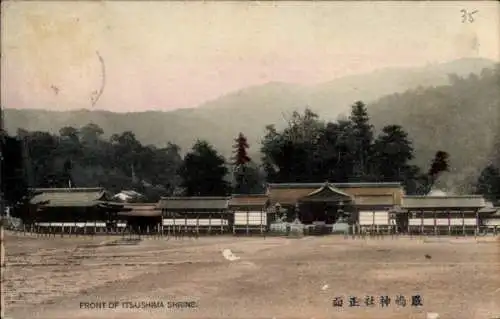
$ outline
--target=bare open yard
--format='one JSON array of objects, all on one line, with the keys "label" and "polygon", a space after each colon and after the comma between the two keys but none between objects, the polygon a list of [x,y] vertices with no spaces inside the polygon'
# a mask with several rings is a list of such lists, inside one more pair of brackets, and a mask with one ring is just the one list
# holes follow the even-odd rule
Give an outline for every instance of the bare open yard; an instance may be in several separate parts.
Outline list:
[{"label": "bare open yard", "polygon": [[[121,246],[98,246],[111,238],[55,238],[47,239],[7,234],[6,239],[7,268],[5,272],[6,316],[13,318],[125,318],[302,318],[385,318],[425,318],[427,312],[438,312],[441,319],[487,319],[500,317],[500,242],[484,238],[473,239],[437,238],[424,240],[416,238],[380,239],[346,239],[342,236],[310,237],[299,239],[253,237],[249,238],[218,237],[180,240],[166,239],[144,240],[137,245]],[[156,302],[157,308],[138,309],[126,307],[125,302]],[[229,249],[241,259],[229,262],[222,255],[222,249]],[[172,301],[186,301],[196,308],[172,308]],[[411,295],[421,295],[423,307],[411,307]],[[408,303],[405,308],[395,304],[396,295],[404,295]],[[379,298],[386,295],[391,298],[389,306],[384,308],[379,305]],[[349,296],[359,297],[360,307],[349,307]],[[344,297],[343,307],[332,307],[332,300],[337,297]],[[371,307],[363,305],[365,296],[374,296],[375,305]],[[105,306],[100,309],[86,309],[92,301]]]}]

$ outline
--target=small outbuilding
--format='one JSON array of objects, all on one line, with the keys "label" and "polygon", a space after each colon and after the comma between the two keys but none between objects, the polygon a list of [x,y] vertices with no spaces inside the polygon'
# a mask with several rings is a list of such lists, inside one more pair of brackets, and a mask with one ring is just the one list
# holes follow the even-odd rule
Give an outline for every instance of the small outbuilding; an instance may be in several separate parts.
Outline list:
[{"label": "small outbuilding", "polygon": [[159,200],[158,207],[162,212],[162,224],[164,232],[189,232],[194,231],[197,233],[201,232],[212,233],[212,232],[221,233],[229,232],[232,221],[232,215],[228,209],[229,197],[164,197]]},{"label": "small outbuilding", "polygon": [[269,210],[270,206],[270,201],[267,195],[263,194],[254,195],[242,194],[234,194],[229,201],[229,209],[233,216],[233,233],[239,233],[243,232],[247,234],[257,231],[261,233],[267,231],[270,222],[275,219],[275,210]]}]

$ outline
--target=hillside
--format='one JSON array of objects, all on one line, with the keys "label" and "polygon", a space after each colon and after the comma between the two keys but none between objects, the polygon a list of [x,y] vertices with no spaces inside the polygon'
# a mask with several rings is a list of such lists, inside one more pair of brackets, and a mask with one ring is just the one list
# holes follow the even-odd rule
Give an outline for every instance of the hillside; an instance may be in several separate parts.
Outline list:
[{"label": "hillside", "polygon": [[472,76],[462,79],[455,79],[452,84],[430,88],[411,90],[401,94],[395,94],[384,97],[370,105],[372,121],[377,128],[392,123],[402,125],[414,140],[414,144],[418,157],[416,161],[419,166],[427,166],[436,149],[446,150],[450,155],[451,170],[448,177],[449,184],[465,181],[469,183],[475,181],[481,169],[498,156],[498,151],[494,145],[500,143],[500,66],[498,66],[495,73],[491,70],[482,71],[481,76]]},{"label": "hillside", "polygon": [[[339,114],[347,112],[354,100],[364,100],[369,106],[369,110],[377,127],[389,123],[398,123],[404,125],[414,139],[418,154],[417,162],[421,165],[426,165],[433,151],[438,148],[449,150],[454,159],[454,169],[466,175],[476,172],[490,151],[499,106],[496,83],[478,82],[473,78],[448,86],[448,74],[467,75],[471,73],[479,74],[483,68],[493,66],[493,61],[481,59],[462,59],[453,62],[411,69],[385,69],[368,74],[346,77],[312,87],[305,87],[284,83],[271,83],[238,91],[208,102],[194,109],[187,109],[168,112],[116,113],[104,111],[91,111],[85,110],[64,112],[5,109],[5,126],[9,132],[15,133],[18,128],[56,132],[63,126],[80,127],[92,121],[102,127],[107,135],[128,130],[133,131],[142,143],[162,146],[171,141],[181,146],[183,151],[188,150],[197,138],[208,139],[227,157],[231,151],[232,140],[240,131],[247,134],[254,158],[258,159],[259,143],[266,124],[285,125],[284,118],[296,110],[302,110],[308,105],[325,119],[335,119]],[[422,86],[439,86],[431,89],[415,89]]]}]

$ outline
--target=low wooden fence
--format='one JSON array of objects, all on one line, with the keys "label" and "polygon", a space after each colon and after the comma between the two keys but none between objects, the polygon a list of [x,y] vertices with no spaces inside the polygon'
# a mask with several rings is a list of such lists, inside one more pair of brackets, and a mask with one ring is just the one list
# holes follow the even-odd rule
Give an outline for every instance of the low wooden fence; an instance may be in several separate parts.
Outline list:
[{"label": "low wooden fence", "polygon": [[351,225],[339,228],[332,225],[317,226],[287,223],[262,227],[250,227],[237,231],[229,225],[215,226],[189,226],[183,225],[134,227],[119,224],[110,226],[105,223],[73,223],[69,224],[57,223],[40,223],[29,225],[25,224],[7,227],[6,228],[19,234],[27,235],[32,234],[40,237],[89,236],[117,236],[130,237],[139,236],[155,238],[168,237],[180,238],[219,235],[254,236],[277,236],[294,237],[328,235],[341,235],[355,237],[411,236],[475,236],[500,235],[500,226],[488,226],[447,228],[410,228],[410,232],[401,232],[393,225],[382,226],[378,225],[369,226]]}]

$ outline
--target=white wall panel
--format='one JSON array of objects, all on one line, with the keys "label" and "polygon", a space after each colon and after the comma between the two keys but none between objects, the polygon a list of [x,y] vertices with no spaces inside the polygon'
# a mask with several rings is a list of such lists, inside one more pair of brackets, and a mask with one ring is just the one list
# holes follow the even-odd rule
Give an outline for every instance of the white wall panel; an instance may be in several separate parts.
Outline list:
[{"label": "white wall panel", "polygon": [[484,225],[487,226],[500,226],[500,219],[496,218],[498,219],[485,219],[484,221]]},{"label": "white wall panel", "polygon": [[465,218],[464,220],[464,224],[467,226],[476,226],[477,224],[477,220],[474,218]]},{"label": "white wall panel", "polygon": [[389,213],[385,211],[381,212],[375,212],[374,215],[375,225],[389,225]]},{"label": "white wall panel", "polygon": [[389,213],[386,211],[360,211],[359,214],[359,219],[358,221],[360,225],[389,225]]},{"label": "white wall panel", "polygon": [[[467,218],[463,219],[459,218],[451,218],[450,221],[450,226],[463,226],[461,225],[470,226],[475,226],[477,223],[476,219],[472,218]],[[409,219],[409,225],[412,226],[434,226],[435,219],[431,218],[427,218],[421,219],[417,218],[415,219]],[[439,226],[448,226],[448,219],[436,219],[436,225]]]},{"label": "white wall panel", "polygon": [[166,226],[196,226],[196,225],[205,227],[212,226],[220,226],[222,225],[227,226],[228,224],[228,220],[226,219],[218,219],[214,218],[212,219],[163,219],[163,225]]},{"label": "white wall panel", "polygon": [[256,211],[252,211],[248,212],[244,211],[238,211],[234,213],[234,225],[267,225],[267,214],[266,212]]},{"label": "white wall panel", "polygon": [[450,224],[451,226],[451,220],[450,220],[447,218],[437,218],[436,221],[436,225],[439,226],[448,226]]},{"label": "white wall panel", "polygon": [[358,221],[360,225],[373,225],[374,223],[374,215],[372,211],[360,211],[359,213],[359,217]]},{"label": "white wall panel", "polygon": [[106,227],[106,223],[100,222],[95,223],[93,222],[76,222],[78,223],[70,222],[41,222],[39,223],[35,223],[35,225],[42,227],[95,227]]}]

